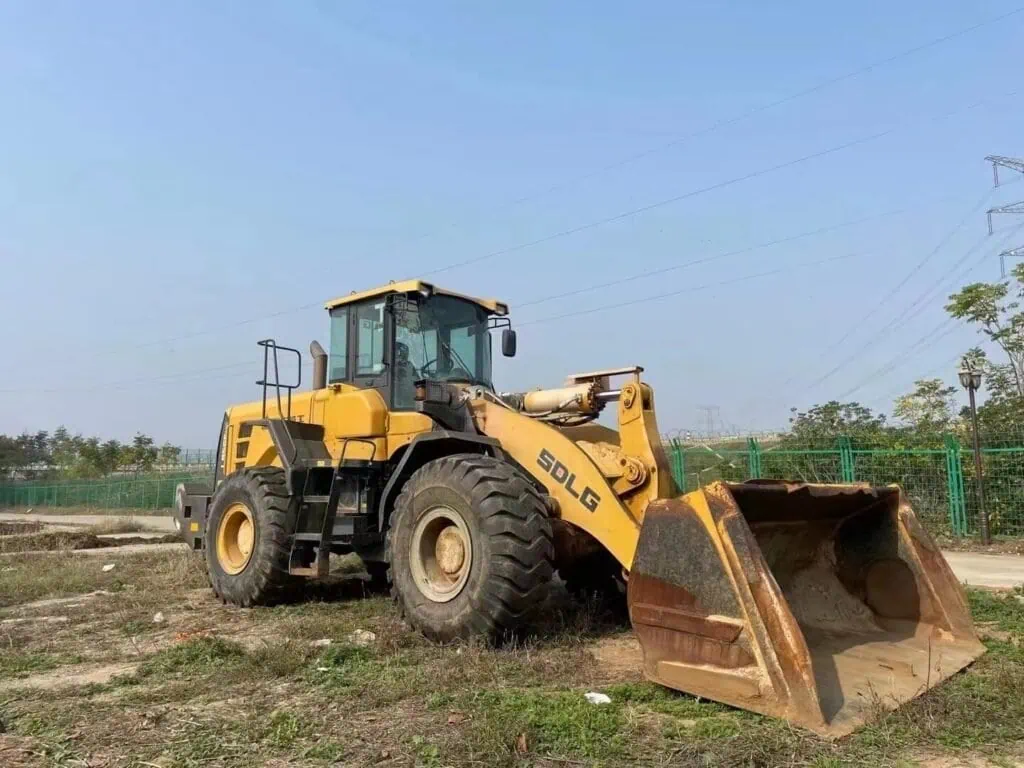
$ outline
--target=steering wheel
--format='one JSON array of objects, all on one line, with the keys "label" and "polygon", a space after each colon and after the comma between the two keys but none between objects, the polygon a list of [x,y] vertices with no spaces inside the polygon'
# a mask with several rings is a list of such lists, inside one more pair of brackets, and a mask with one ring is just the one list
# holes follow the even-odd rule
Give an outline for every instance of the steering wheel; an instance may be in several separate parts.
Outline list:
[{"label": "steering wheel", "polygon": [[426,378],[427,374],[427,370],[429,366],[434,365],[438,362],[438,358],[436,357],[424,363],[418,370],[420,376]]}]

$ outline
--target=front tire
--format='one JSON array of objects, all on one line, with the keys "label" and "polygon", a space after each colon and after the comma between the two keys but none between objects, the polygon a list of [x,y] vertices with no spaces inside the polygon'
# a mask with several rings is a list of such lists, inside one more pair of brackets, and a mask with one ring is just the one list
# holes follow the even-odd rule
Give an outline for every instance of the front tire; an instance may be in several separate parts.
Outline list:
[{"label": "front tire", "polygon": [[283,470],[272,467],[245,468],[228,476],[217,489],[213,497],[205,533],[205,550],[210,582],[215,594],[225,602],[244,607],[270,604],[279,600],[298,579],[289,575],[290,537],[294,519],[290,512],[290,499],[286,488]]},{"label": "front tire", "polygon": [[523,625],[545,598],[553,576],[552,532],[545,505],[536,488],[509,464],[488,456],[468,454],[442,458],[425,464],[407,481],[397,501],[386,541],[392,591],[405,620],[432,640],[447,641],[479,634],[495,640]]}]

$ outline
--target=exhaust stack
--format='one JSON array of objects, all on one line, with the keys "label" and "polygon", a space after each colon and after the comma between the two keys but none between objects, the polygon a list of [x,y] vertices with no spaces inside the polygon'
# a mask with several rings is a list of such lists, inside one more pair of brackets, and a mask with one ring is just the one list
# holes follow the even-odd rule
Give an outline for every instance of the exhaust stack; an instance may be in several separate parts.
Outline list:
[{"label": "exhaust stack", "polygon": [[318,341],[315,340],[310,343],[310,353],[313,360],[313,382],[312,386],[314,390],[324,389],[327,385],[327,368],[328,356]]}]

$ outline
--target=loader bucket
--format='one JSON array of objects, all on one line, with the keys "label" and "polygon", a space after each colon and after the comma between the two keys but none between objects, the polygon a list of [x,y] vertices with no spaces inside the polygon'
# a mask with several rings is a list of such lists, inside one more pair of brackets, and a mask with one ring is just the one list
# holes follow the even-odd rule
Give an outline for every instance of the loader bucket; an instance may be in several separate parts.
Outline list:
[{"label": "loader bucket", "polygon": [[628,585],[629,615],[644,652],[644,675],[669,687],[788,721],[835,738],[855,730],[880,709],[894,709],[968,665],[985,651],[973,629],[964,593],[937,546],[918,521],[899,488],[755,481],[742,484],[714,483],[677,499],[655,501],[647,508]]}]

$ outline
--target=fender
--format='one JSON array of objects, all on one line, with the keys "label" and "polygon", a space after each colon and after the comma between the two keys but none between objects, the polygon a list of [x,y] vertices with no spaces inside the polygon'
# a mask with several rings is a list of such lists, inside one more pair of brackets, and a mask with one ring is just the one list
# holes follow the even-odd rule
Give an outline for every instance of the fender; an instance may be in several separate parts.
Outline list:
[{"label": "fender", "polygon": [[379,530],[384,531],[389,521],[390,511],[405,481],[418,469],[429,461],[458,453],[478,453],[500,458],[505,457],[498,440],[471,433],[436,430],[416,436],[409,444],[384,487],[378,506],[378,516]]}]

